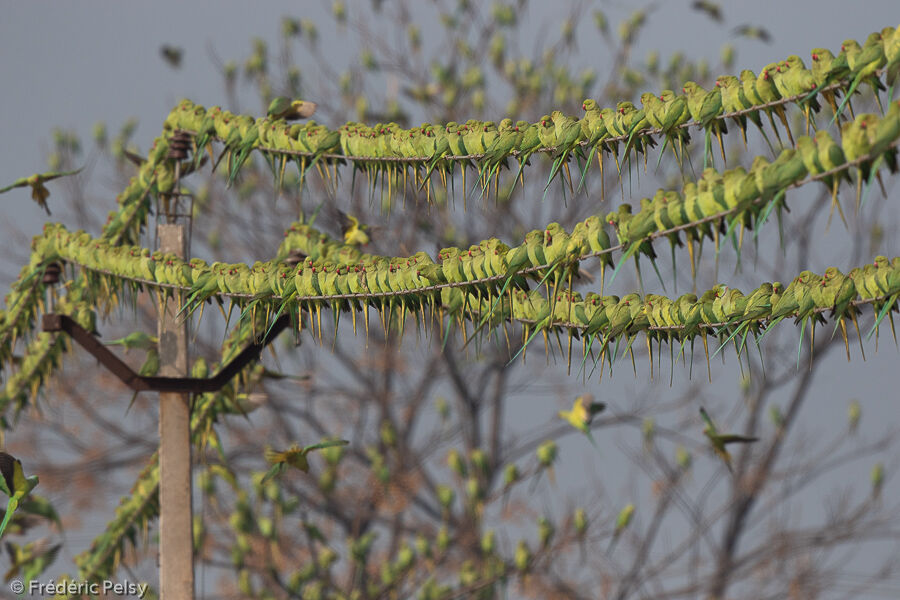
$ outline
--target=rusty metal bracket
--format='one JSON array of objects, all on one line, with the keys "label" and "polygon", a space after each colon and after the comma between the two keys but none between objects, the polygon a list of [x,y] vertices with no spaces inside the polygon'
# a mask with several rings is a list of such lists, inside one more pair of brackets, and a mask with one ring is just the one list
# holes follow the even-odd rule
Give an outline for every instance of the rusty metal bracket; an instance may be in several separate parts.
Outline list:
[{"label": "rusty metal bracket", "polygon": [[49,313],[42,316],[42,329],[46,332],[65,332],[93,356],[128,387],[135,391],[179,392],[200,393],[218,391],[248,364],[258,359],[263,349],[277,337],[290,323],[290,316],[281,316],[262,339],[249,345],[217,373],[211,377],[203,379],[183,377],[152,377],[140,376],[114,354],[92,334],[87,331],[67,315]]}]

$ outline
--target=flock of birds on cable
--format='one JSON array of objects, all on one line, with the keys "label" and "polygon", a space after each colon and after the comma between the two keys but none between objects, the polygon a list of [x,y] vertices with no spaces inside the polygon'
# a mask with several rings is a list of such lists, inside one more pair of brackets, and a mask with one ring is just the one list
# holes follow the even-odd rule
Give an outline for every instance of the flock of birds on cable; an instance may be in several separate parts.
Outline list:
[{"label": "flock of birds on cable", "polygon": [[[893,101],[893,88],[900,73],[900,32],[891,27],[871,35],[862,46],[848,39],[837,56],[820,47],[811,51],[811,70],[795,55],[760,71],[719,77],[712,91],[687,81],[681,92],[643,93],[640,108],[627,101],[606,109],[587,99],[580,119],[555,111],[537,121],[470,121],[404,129],[397,125],[349,123],[334,131],[313,121],[290,123],[313,115],[314,103],[277,97],[263,119],[182,102],[171,113],[147,157],[138,159],[138,173],[119,197],[100,237],[51,223],[32,241],[32,255],[0,309],[0,365],[10,373],[0,394],[0,415],[12,401],[21,408],[60,364],[66,338],[33,331],[35,318],[45,307],[43,277],[49,264],[63,262],[73,270],[64,295],[55,295],[54,311],[69,315],[83,328],[96,332],[97,309],[110,310],[150,287],[162,303],[181,296],[183,313],[191,313],[210,301],[240,309],[240,321],[223,348],[224,363],[281,315],[290,315],[299,331],[305,325],[322,337],[322,313],[330,311],[336,330],[341,314],[350,312],[355,332],[360,314],[368,335],[370,310],[375,310],[385,334],[415,318],[418,332],[438,324],[445,344],[455,322],[467,344],[502,330],[510,349],[521,353],[539,333],[549,351],[551,334],[571,369],[573,339],[581,339],[583,371],[625,356],[641,333],[645,335],[653,373],[653,342],[668,344],[672,365],[699,336],[709,365],[708,337],[720,342],[716,353],[732,343],[739,357],[750,335],[758,339],[784,318],[794,318],[811,338],[828,313],[840,330],[850,359],[847,320],[854,326],[863,352],[858,316],[864,304],[874,306],[872,336],[886,316],[892,326],[900,295],[900,258],[880,257],[845,274],[833,266],[818,274],[805,270],[786,284],[768,281],[749,293],[720,284],[698,295],[689,292],[674,299],[655,294],[605,295],[606,267],[617,270],[633,256],[640,281],[639,257],[647,257],[656,269],[653,239],[666,237],[672,250],[686,242],[693,271],[704,241],[730,240],[739,253],[747,229],[757,232],[773,213],[780,221],[787,189],[814,180],[826,185],[843,220],[837,189],[856,170],[856,210],[860,210],[863,186],[872,186],[883,166],[897,172],[896,144],[900,136],[900,102]],[[573,158],[581,167],[580,189],[595,154],[602,174],[604,154],[612,155],[619,175],[632,160],[643,162],[661,134],[665,139],[659,160],[668,147],[683,168],[691,125],[702,127],[705,136],[703,174],[678,190],[660,190],[634,208],[627,202],[605,216],[593,215],[567,231],[557,223],[530,232],[513,248],[494,237],[466,248],[444,247],[435,258],[422,251],[406,258],[363,253],[369,237],[363,224],[347,215],[343,240],[335,240],[303,220],[291,225],[275,259],[250,265],[187,260],[137,245],[155,197],[169,214],[171,199],[180,193],[179,178],[202,167],[215,139],[225,144],[213,168],[224,162],[230,184],[255,150],[266,158],[280,187],[289,159],[298,164],[301,185],[313,167],[330,184],[337,184],[337,165],[349,161],[370,180],[370,190],[412,185],[430,196],[435,172],[446,189],[458,168],[467,197],[466,172],[474,169],[482,195],[499,189],[499,173],[513,161],[514,183],[524,182],[524,169],[533,153],[550,153],[553,162],[544,193],[556,177],[567,178],[570,193],[577,192],[569,166]],[[718,172],[713,166],[713,135],[726,162],[723,139],[729,119],[739,127],[746,145],[748,123],[754,124],[775,154],[763,120],[763,112],[778,143],[790,142],[773,161],[758,156],[751,165]],[[144,500],[156,491],[147,470],[110,525],[111,533],[152,519],[153,504]],[[10,497],[0,535],[16,508],[38,481],[24,476],[20,461],[0,452],[0,489]],[[266,454],[272,478],[290,467],[307,470],[307,452],[347,443],[338,440]],[[605,406],[582,397],[558,415],[590,438],[590,424]],[[154,337],[138,332],[107,343],[148,352],[140,375],[156,375],[159,361]],[[1,190],[30,187],[33,199],[49,213],[47,182],[79,173],[75,171],[32,174]],[[721,433],[703,408],[704,432],[717,455],[731,468],[728,444],[756,442],[756,438]],[[600,257],[600,292],[583,293],[573,288],[581,259]],[[872,88],[882,114],[854,114],[850,100],[863,82]],[[172,156],[168,137],[177,131],[192,133],[195,152],[189,161]],[[840,143],[824,128],[810,135],[822,106],[823,99],[840,125]],[[103,570],[117,555],[94,547],[79,568]],[[806,116],[806,135],[794,136],[784,107],[795,102]],[[631,503],[620,511],[610,549],[634,516]],[[545,469],[556,459],[556,444],[546,441],[536,452]],[[232,413],[252,409],[250,398],[231,387]],[[515,565],[524,571],[531,557],[521,541],[515,552]],[[522,324],[522,345],[510,343],[508,322]],[[209,368],[201,358],[192,367],[193,377],[206,377]],[[31,337],[23,357],[13,354],[18,338]],[[872,473],[874,488],[881,487],[881,467]],[[888,108],[882,109],[879,93],[887,88]],[[586,527],[583,513],[575,520],[580,532]],[[606,227],[614,230],[618,244],[614,246]],[[103,534],[101,546],[116,536]],[[616,265],[612,251],[623,251]],[[847,108],[852,117],[839,121]]]},{"label": "flock of birds on cable", "polygon": [[[705,130],[704,168],[710,156],[711,137],[715,134],[725,161],[722,134],[728,130],[723,115],[729,116],[741,129],[745,143],[747,122],[755,124],[772,148],[760,115],[765,112],[780,143],[781,137],[773,116],[777,116],[792,146],[794,141],[784,106],[787,100],[800,104],[807,118],[807,130],[821,108],[819,98],[826,100],[836,115],[840,115],[860,84],[865,82],[876,91],[884,89],[878,73],[884,72],[891,87],[900,69],[900,37],[892,26],[870,35],[862,47],[855,40],[846,40],[837,56],[822,47],[811,51],[811,70],[797,54],[766,66],[757,74],[745,69],[739,76],[721,76],[709,92],[694,82],[685,82],[680,95],[668,89],[659,94],[643,93],[640,110],[630,102],[619,102],[615,108],[601,108],[593,99],[584,100],[584,115],[580,119],[555,111],[533,123],[505,118],[498,123],[471,119],[463,123],[429,124],[405,130],[396,123],[367,124],[350,122],[334,130],[313,121],[293,125],[289,121],[313,114],[315,104],[276,97],[264,118],[254,118],[213,107],[208,110],[185,99],[166,121],[167,128],[188,130],[196,135],[198,149],[207,148],[214,138],[224,142],[228,181],[232,183],[254,148],[264,151],[280,185],[288,158],[296,159],[302,179],[313,166],[325,177],[333,178],[321,165],[349,159],[370,178],[372,193],[380,176],[383,189],[386,180],[390,197],[392,184],[402,176],[405,191],[410,173],[417,187],[429,190],[431,175],[437,171],[444,186],[458,164],[464,185],[467,168],[476,170],[483,194],[512,158],[519,163],[514,182],[523,178],[524,167],[535,152],[553,153],[553,164],[547,186],[567,167],[572,156],[584,162],[582,178],[595,153],[602,171],[602,154],[612,153],[618,169],[631,158],[631,151],[646,158],[647,148],[657,145],[653,135],[662,133],[681,165],[689,135],[686,125],[691,121]],[[621,160],[617,148],[624,143]],[[838,106],[838,95],[843,92],[845,96]],[[569,187],[574,191],[570,174]]]},{"label": "flock of birds on cable", "polygon": [[[180,162],[170,157],[166,136],[157,139],[113,211],[99,239],[52,224],[34,241],[32,257],[7,299],[0,353],[10,356],[10,342],[30,328],[35,285],[44,265],[59,260],[86,268],[94,295],[115,303],[122,290],[154,286],[162,296],[186,291],[183,312],[192,312],[208,300],[229,301],[245,315],[263,311],[268,321],[288,313],[303,328],[303,310],[321,339],[322,311],[330,309],[336,326],[342,312],[351,312],[354,332],[361,312],[368,333],[370,307],[376,311],[385,333],[394,326],[402,332],[408,316],[415,316],[420,330],[437,316],[445,343],[455,318],[467,343],[501,327],[511,348],[506,321],[523,323],[523,350],[540,331],[547,346],[550,332],[568,336],[567,361],[571,369],[572,339],[582,338],[583,365],[595,348],[610,361],[629,350],[638,333],[645,330],[652,363],[652,339],[680,343],[680,354],[687,340],[715,335],[724,344],[733,339],[739,355],[749,334],[755,337],[788,315],[812,331],[830,310],[842,331],[849,358],[845,319],[857,328],[858,303],[873,303],[877,314],[874,330],[896,306],[900,287],[900,259],[881,258],[846,275],[832,267],[820,276],[805,270],[787,285],[767,282],[748,295],[720,284],[700,295],[684,294],[676,299],[650,294],[604,295],[606,266],[618,269],[633,256],[640,282],[639,256],[647,257],[657,269],[652,239],[666,236],[675,261],[675,247],[687,243],[692,273],[703,242],[729,239],[739,252],[746,229],[758,230],[773,212],[780,221],[787,189],[813,179],[826,184],[843,219],[837,186],[856,169],[857,211],[864,183],[871,186],[883,165],[897,171],[896,143],[900,135],[900,102],[891,100],[883,116],[867,113],[843,120],[840,144],[824,129],[797,137],[790,130],[781,98],[799,103],[813,127],[820,97],[827,99],[836,121],[861,82],[871,85],[877,99],[883,76],[892,89],[900,66],[900,35],[892,27],[871,35],[863,46],[847,39],[838,57],[821,48],[812,51],[813,69],[808,71],[796,55],[753,74],[720,77],[710,92],[688,81],[683,94],[644,94],[642,110],[626,102],[606,110],[587,99],[582,120],[555,111],[534,124],[477,122],[402,129],[393,124],[369,127],[351,122],[334,131],[313,122],[289,125],[288,121],[313,115],[314,103],[276,97],[265,118],[255,119],[181,101],[165,121],[166,132],[189,131],[195,136],[194,158]],[[604,217],[594,215],[567,231],[557,223],[529,232],[516,248],[492,237],[468,248],[444,248],[435,259],[423,251],[409,257],[376,256],[361,251],[368,241],[365,226],[349,216],[341,243],[301,221],[292,226],[276,259],[251,265],[185,260],[133,245],[150,209],[150,195],[166,200],[175,190],[178,177],[200,167],[215,138],[226,144],[215,165],[225,159],[231,181],[254,149],[265,154],[279,182],[288,158],[298,161],[302,173],[346,159],[370,175],[406,173],[411,166],[417,183],[424,186],[436,170],[446,184],[449,170],[475,165],[484,190],[511,156],[519,160],[518,180],[530,155],[541,150],[554,153],[550,181],[589,148],[586,166],[609,150],[620,161],[614,145],[624,143],[623,163],[632,149],[645,155],[659,132],[681,161],[690,123],[705,128],[708,155],[713,134],[721,141],[727,115],[745,131],[747,120],[763,129],[760,113],[767,112],[776,135],[775,115],[792,143],[771,162],[759,155],[748,170],[738,167],[721,172],[708,165],[697,180],[641,200],[637,212],[626,202]],[[593,255],[601,258],[601,291],[583,294],[572,287],[580,261]],[[62,175],[54,172],[19,181],[34,188],[35,200],[46,207],[43,181]],[[617,265],[611,260],[614,249],[624,251]],[[606,226],[612,226],[619,245],[613,245]]]}]

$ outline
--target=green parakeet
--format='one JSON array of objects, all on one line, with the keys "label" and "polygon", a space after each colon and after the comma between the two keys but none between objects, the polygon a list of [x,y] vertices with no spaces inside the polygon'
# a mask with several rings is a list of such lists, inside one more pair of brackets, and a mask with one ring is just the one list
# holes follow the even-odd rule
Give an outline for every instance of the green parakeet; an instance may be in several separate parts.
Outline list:
[{"label": "green parakeet", "polygon": [[615,527],[610,544],[607,549],[607,554],[611,553],[621,535],[630,524],[633,518],[635,510],[635,506],[633,504],[629,503],[620,511],[617,517]]},{"label": "green parakeet", "polygon": [[646,152],[647,146],[653,147],[656,143],[654,139],[647,135],[639,136],[637,132],[646,128],[651,124],[643,108],[639,110],[629,101],[618,102],[616,109],[616,128],[628,135],[623,155],[624,159],[628,160],[628,154],[633,146],[637,155],[644,154],[646,164]]},{"label": "green parakeet", "polygon": [[46,537],[36,542],[31,542],[23,546],[7,542],[6,547],[10,560],[10,567],[3,577],[7,582],[21,574],[21,578],[27,584],[43,572],[48,566],[54,562],[62,545],[61,543],[51,546],[46,545]]},{"label": "green parakeet", "polygon": [[524,190],[524,179],[523,172],[524,168],[532,154],[541,147],[541,140],[540,135],[541,127],[537,124],[516,124],[522,132],[522,137],[517,148],[518,156],[519,168],[513,180],[513,190],[516,181],[520,181]]},{"label": "green parakeet", "polygon": [[594,155],[596,152],[600,171],[601,189],[601,200],[605,198],[605,181],[603,175],[603,140],[612,135],[611,124],[606,123],[604,113],[594,99],[586,99],[581,106],[585,113],[580,122],[582,137],[591,149],[583,168],[580,182],[576,192],[581,189]]},{"label": "green parakeet", "polygon": [[9,498],[3,520],[0,524],[0,539],[8,523],[21,501],[38,485],[39,481],[37,476],[26,477],[20,460],[4,452],[0,452],[0,488]]},{"label": "green parakeet", "polygon": [[[758,74],[755,84],[755,90],[762,103],[769,103],[780,99],[781,95],[778,91],[773,80],[773,74],[777,72],[777,64],[771,62]],[[787,119],[783,104],[776,104],[766,110],[770,116],[774,112],[779,118],[787,133],[790,144],[794,147],[795,143]]]},{"label": "green parakeet", "polygon": [[[672,90],[664,90],[660,95],[660,99],[663,104],[664,114],[662,121],[662,128],[666,138],[666,144],[671,144],[679,165],[683,165],[684,147],[684,144],[689,143],[690,139],[688,129],[680,126],[689,121],[690,113],[685,96],[678,95]],[[665,144],[658,160],[658,166],[665,149]],[[677,151],[675,145],[676,139],[678,143]]]},{"label": "green parakeet", "polygon": [[733,472],[730,453],[726,449],[727,444],[742,443],[750,443],[758,441],[759,438],[732,434],[720,434],[715,425],[704,408],[700,407],[700,413],[705,425],[703,432],[709,440],[715,454],[721,458],[730,472]]},{"label": "green parakeet", "polygon": [[856,432],[861,416],[861,406],[858,400],[853,399],[848,406],[848,428],[851,434]]},{"label": "green parakeet", "polygon": [[51,216],[51,212],[45,200],[51,195],[49,191],[43,184],[58,178],[74,175],[80,172],[83,167],[76,170],[63,172],[51,172],[36,174],[19,179],[10,185],[0,189],[1,194],[13,189],[27,186],[31,187],[31,195],[33,200]]},{"label": "green parakeet", "polygon": [[[782,84],[788,96],[798,96],[807,94],[818,86],[815,77],[811,71],[807,69],[802,59],[796,55],[790,55],[784,62],[783,66],[779,65],[778,70]],[[807,127],[807,134],[809,133],[810,111],[818,112],[821,108],[815,96],[801,101],[806,115]]]},{"label": "green parakeet", "polygon": [[699,123],[706,131],[706,137],[704,159],[704,169],[706,168],[707,160],[711,153],[711,136],[714,131],[718,140],[723,161],[726,162],[722,134],[727,132],[724,120],[717,118],[723,112],[721,91],[717,88],[708,92],[696,83],[688,80],[683,87],[683,91],[686,96],[688,109],[692,118]]},{"label": "green parakeet", "polygon": [[590,425],[595,415],[603,411],[606,407],[605,403],[599,402],[591,402],[589,396],[577,396],[570,411],[558,411],[558,416],[586,435],[593,445],[597,446],[590,432]]},{"label": "green parakeet", "polygon": [[317,107],[317,103],[300,100],[293,100],[287,97],[282,96],[278,96],[270,102],[267,112],[267,116],[272,119],[276,119],[293,120],[309,118],[315,113]]},{"label": "green parakeet", "polygon": [[873,467],[870,474],[870,478],[872,487],[872,497],[877,498],[880,496],[884,479],[884,467],[882,463],[878,462]]},{"label": "green parakeet", "polygon": [[531,559],[531,553],[525,541],[520,539],[516,547],[514,555],[514,564],[519,572],[524,573],[528,571],[529,566]]},{"label": "green parakeet", "polygon": [[[854,161],[869,154],[872,146],[872,140],[879,121],[876,115],[869,113],[864,113],[857,116],[854,120],[844,123],[841,128],[842,145],[844,153],[848,161]],[[858,165],[856,208],[858,213],[861,198],[863,182],[868,182],[872,173],[872,161],[864,161]],[[872,137],[870,137],[870,131],[872,131]]]},{"label": "green parakeet", "polygon": [[[145,377],[152,377],[157,375],[159,371],[159,355],[157,347],[155,343],[146,347],[147,353],[145,360],[138,372],[138,375]],[[126,414],[132,407],[137,397],[139,392],[135,391],[126,410]]]},{"label": "green parakeet", "polygon": [[367,225],[363,224],[355,217],[336,209],[341,221],[341,228],[344,239],[344,243],[351,246],[365,246],[370,242],[370,238],[367,232],[369,228]]},{"label": "green parakeet", "polygon": [[853,78],[844,99],[832,119],[832,123],[837,119],[846,104],[861,82],[869,83],[882,114],[883,112],[878,92],[884,88],[876,74],[887,62],[880,33],[876,32],[869,35],[864,45],[860,47],[856,41],[851,39],[845,40],[842,46],[842,51],[846,54],[847,64]]},{"label": "green parakeet", "polygon": [[[829,72],[835,56],[828,49],[822,48],[813,48],[811,52],[812,65],[810,70],[816,87],[814,93],[829,84]],[[821,93],[832,109],[833,113],[837,114],[837,104],[834,90],[822,90]]]},{"label": "green parakeet", "polygon": [[[581,127],[578,119],[564,115],[561,111],[553,111],[550,118],[553,123],[556,152],[548,181],[544,190],[545,195],[554,177],[559,173],[561,168],[565,166],[567,174],[569,170],[567,162],[572,152],[577,150],[579,142],[583,139]],[[569,189],[574,193],[571,182],[571,176],[569,173]],[[551,136],[547,135],[545,139],[549,140]]]},{"label": "green parakeet", "polygon": [[[734,76],[720,76],[716,81],[716,85],[721,91],[723,111],[727,113],[733,113],[743,111],[753,106],[744,93],[740,80]],[[740,114],[732,117],[741,130],[745,148],[747,143],[746,123],[749,118],[756,126],[771,149],[771,144],[762,127],[762,122],[757,110]]]},{"label": "green parakeet", "polygon": [[348,440],[330,440],[300,448],[296,444],[286,451],[280,452],[267,448],[265,452],[265,458],[272,466],[267,472],[263,478],[261,483],[265,483],[269,479],[284,472],[288,466],[296,468],[308,474],[309,468],[307,454],[312,451],[337,446],[350,444]]},{"label": "green parakeet", "polygon": [[149,350],[156,347],[158,340],[157,336],[152,336],[142,331],[135,331],[120,339],[110,341],[105,343],[107,345],[119,345],[124,347],[126,354],[133,349]]},{"label": "green parakeet", "polygon": [[514,122],[508,118],[503,118],[498,127],[498,135],[486,150],[482,162],[480,177],[483,183],[482,193],[490,187],[491,178],[497,178],[501,166],[505,165],[513,150],[519,147],[520,143],[529,124],[524,121]]}]

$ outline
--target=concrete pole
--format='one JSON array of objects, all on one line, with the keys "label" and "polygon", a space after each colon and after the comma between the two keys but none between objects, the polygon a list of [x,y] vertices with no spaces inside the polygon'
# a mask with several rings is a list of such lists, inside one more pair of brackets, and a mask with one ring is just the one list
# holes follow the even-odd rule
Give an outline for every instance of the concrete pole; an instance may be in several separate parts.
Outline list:
[{"label": "concrete pole", "polygon": [[[192,543],[192,492],[189,393],[159,393],[159,429],[160,533],[159,551],[160,555],[159,588],[161,600],[190,600],[194,598],[193,552]],[[170,299],[160,310],[158,329],[159,340],[160,376],[188,376],[187,322],[175,318],[181,303]],[[157,232],[160,252],[172,252],[183,259],[186,255],[185,226],[160,223]]]}]

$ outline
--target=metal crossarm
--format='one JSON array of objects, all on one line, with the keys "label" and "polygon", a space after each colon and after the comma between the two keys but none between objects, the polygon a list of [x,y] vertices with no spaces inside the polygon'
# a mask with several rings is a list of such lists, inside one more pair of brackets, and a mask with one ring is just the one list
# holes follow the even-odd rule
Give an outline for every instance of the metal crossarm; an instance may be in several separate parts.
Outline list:
[{"label": "metal crossarm", "polygon": [[283,331],[290,323],[290,317],[281,316],[262,339],[249,345],[212,377],[202,379],[185,377],[140,376],[113,353],[93,335],[67,315],[49,313],[43,315],[42,326],[44,332],[65,332],[90,353],[105,367],[127,386],[134,391],[180,392],[201,393],[218,391],[248,364],[258,359],[263,349]]}]

